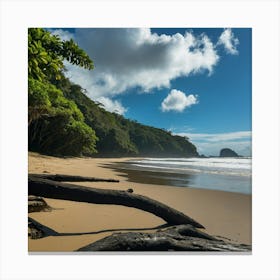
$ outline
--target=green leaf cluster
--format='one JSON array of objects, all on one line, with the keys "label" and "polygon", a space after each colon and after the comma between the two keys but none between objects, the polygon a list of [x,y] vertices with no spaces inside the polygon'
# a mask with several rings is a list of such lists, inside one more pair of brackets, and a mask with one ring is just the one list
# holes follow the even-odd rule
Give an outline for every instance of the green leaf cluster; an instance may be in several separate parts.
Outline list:
[{"label": "green leaf cluster", "polygon": [[57,36],[53,35],[49,32],[41,28],[29,28],[28,33],[28,71],[29,77],[42,81],[42,80],[61,79],[61,72],[64,68],[63,61],[65,59],[71,63],[82,67],[89,70],[93,69],[93,63],[89,57],[72,39],[68,41],[63,41]]},{"label": "green leaf cluster", "polygon": [[39,28],[30,28],[28,34],[28,99],[28,112],[29,124],[28,128],[29,138],[29,149],[35,151],[47,154],[76,156],[79,155],[93,155],[96,151],[96,144],[97,138],[94,130],[84,122],[84,116],[74,101],[67,99],[64,95],[63,91],[58,88],[54,82],[64,78],[63,71],[63,59],[67,59],[72,63],[88,69],[93,69],[93,64],[85,52],[78,47],[73,40],[67,41],[62,41],[56,36],[52,35],[46,30]]}]

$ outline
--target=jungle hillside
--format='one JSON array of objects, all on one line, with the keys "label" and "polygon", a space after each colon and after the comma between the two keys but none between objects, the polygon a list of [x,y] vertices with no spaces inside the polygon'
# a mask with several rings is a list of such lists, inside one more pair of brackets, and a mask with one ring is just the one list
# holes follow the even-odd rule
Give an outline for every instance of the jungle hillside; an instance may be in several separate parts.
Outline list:
[{"label": "jungle hillside", "polygon": [[59,37],[42,28],[29,28],[28,33],[28,150],[54,156],[84,156],[107,157],[137,156],[178,157],[187,157],[198,156],[196,148],[186,137],[172,135],[169,131],[141,124],[136,121],[127,119],[119,114],[106,111],[101,104],[92,100],[87,96],[87,92],[79,85],[73,83],[65,76],[65,61],[94,72],[94,64],[92,58],[72,40],[63,40]]}]

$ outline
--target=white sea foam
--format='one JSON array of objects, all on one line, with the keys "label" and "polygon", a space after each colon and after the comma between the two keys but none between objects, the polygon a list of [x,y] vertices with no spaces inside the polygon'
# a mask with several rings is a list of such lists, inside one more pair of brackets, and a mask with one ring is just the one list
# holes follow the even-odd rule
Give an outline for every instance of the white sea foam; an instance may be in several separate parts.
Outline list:
[{"label": "white sea foam", "polygon": [[213,157],[211,158],[146,158],[134,160],[127,162],[126,168],[134,170],[142,171],[146,179],[148,178],[152,179],[157,178],[163,178],[170,185],[178,187],[184,187],[204,189],[217,190],[247,194],[250,194],[252,189],[251,172],[251,158],[223,158]]},{"label": "white sea foam", "polygon": [[213,173],[218,174],[246,176],[251,176],[251,158],[217,158],[211,157],[213,158],[147,158],[139,160],[135,160],[131,163],[139,167],[146,168],[163,169],[167,169],[174,172],[176,170],[181,172],[183,171],[196,172]]}]

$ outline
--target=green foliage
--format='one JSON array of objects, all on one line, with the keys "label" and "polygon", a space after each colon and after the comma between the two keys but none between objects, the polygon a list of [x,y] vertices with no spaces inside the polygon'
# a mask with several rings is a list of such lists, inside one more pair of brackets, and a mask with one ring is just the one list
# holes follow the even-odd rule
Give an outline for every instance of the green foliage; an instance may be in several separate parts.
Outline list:
[{"label": "green foliage", "polygon": [[64,78],[57,82],[57,87],[62,90],[67,98],[74,101],[82,112],[85,118],[85,122],[94,129],[99,139],[97,143],[98,156],[159,156],[182,157],[197,156],[198,154],[194,145],[189,142],[187,138],[179,136],[173,136],[170,132],[160,129],[140,124],[135,121],[129,120],[120,115],[106,111],[84,94],[84,90],[79,86],[71,83],[68,79]]},{"label": "green foliage", "polygon": [[[32,78],[28,78],[28,115],[29,123],[37,119],[42,115],[45,114],[49,114],[51,111],[51,103],[49,97],[49,92],[53,89],[50,85],[42,83]],[[55,90],[58,90],[55,88],[54,86]]]},{"label": "green foliage", "polygon": [[93,64],[85,52],[79,48],[73,40],[67,41],[62,41],[45,30],[40,28],[30,28],[28,34],[28,74],[28,109],[29,125],[28,129],[29,137],[29,149],[35,151],[48,154],[61,155],[93,155],[96,151],[96,142],[98,139],[95,134],[95,131],[84,122],[84,117],[82,113],[74,102],[66,98],[61,90],[57,88],[54,82],[64,77],[62,72],[63,68],[63,59],[66,59],[72,63],[83,67],[87,69],[93,69]]},{"label": "green foliage", "polygon": [[[29,128],[29,149],[50,154],[61,155],[77,155],[84,154],[91,155],[96,152],[95,146],[97,138],[93,129],[84,123],[84,116],[78,108],[74,101],[69,100],[65,98],[61,90],[58,89],[53,85],[35,80],[31,78],[29,81],[29,120],[31,120]],[[44,109],[44,114],[41,113]]]},{"label": "green foliage", "polygon": [[59,79],[61,78],[61,72],[64,68],[63,63],[63,59],[67,60],[71,63],[85,68],[90,70],[93,69],[93,63],[87,54],[81,49],[78,46],[72,39],[68,41],[63,41],[57,36],[53,35],[49,32],[41,28],[29,28],[28,33],[28,71],[29,77],[42,81],[43,80],[48,80],[52,78]]},{"label": "green foliage", "polygon": [[77,65],[89,70],[92,70],[93,68],[93,64],[89,57],[88,56],[85,51],[80,48],[79,47],[73,40],[73,39],[68,40],[70,41],[64,41],[62,45],[62,50],[61,48],[60,54],[71,63],[75,65]]},{"label": "green foliage", "polygon": [[29,130],[29,146],[30,150],[41,152],[46,154],[57,155],[57,156],[64,155],[74,156],[81,155],[93,155],[96,151],[95,146],[97,138],[94,131],[82,121],[74,119],[73,115],[70,115],[64,112],[62,112],[51,117],[43,117],[31,123]]}]

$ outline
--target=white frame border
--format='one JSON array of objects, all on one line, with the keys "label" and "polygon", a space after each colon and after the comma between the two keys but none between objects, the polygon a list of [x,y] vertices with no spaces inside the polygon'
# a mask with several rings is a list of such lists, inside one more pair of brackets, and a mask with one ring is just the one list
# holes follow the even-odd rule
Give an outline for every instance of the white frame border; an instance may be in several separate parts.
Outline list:
[{"label": "white frame border", "polygon": [[[211,1],[99,1],[5,1],[1,0],[1,118],[1,178],[0,209],[1,227],[0,246],[1,250],[0,267],[1,279],[155,279],[274,279],[280,279],[279,228],[279,169],[279,104],[279,33],[279,14],[280,6],[278,0]],[[139,255],[29,255],[27,249],[27,236],[26,232],[27,216],[27,91],[27,28],[36,26],[53,27],[207,27],[253,27],[253,251],[252,255]]]}]

